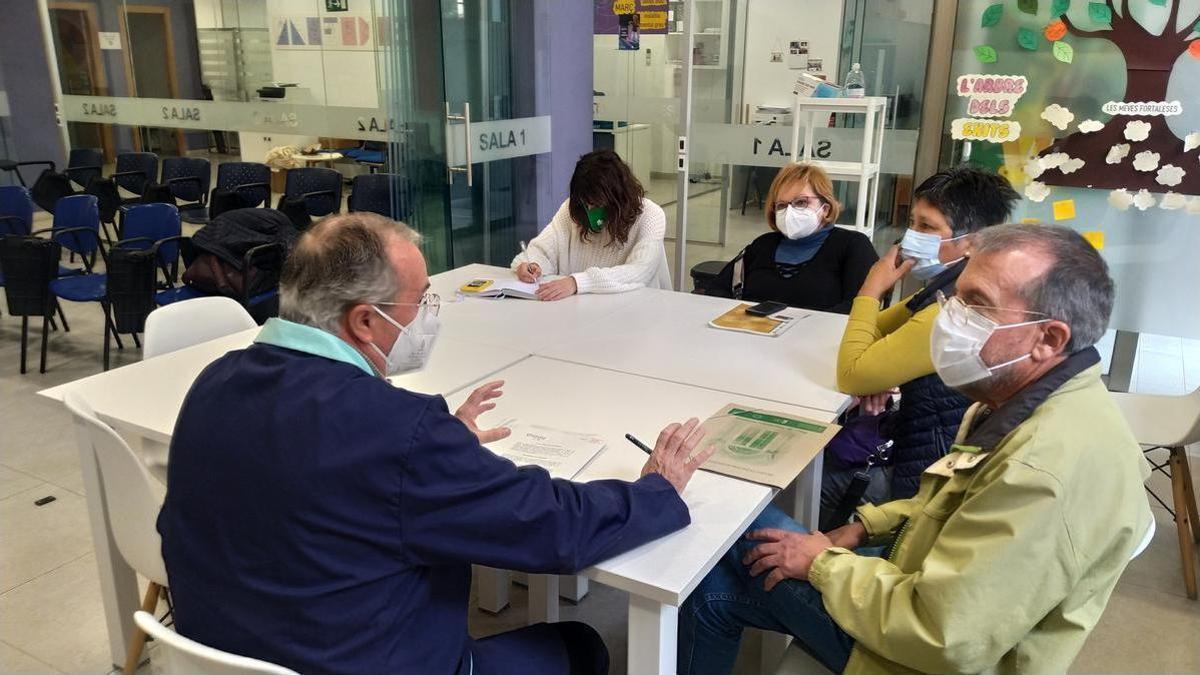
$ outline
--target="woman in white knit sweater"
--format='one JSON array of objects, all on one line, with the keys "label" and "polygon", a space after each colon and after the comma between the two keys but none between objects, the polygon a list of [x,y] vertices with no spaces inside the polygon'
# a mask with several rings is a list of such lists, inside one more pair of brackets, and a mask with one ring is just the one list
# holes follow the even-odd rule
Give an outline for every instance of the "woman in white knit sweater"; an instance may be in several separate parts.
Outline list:
[{"label": "woman in white knit sweater", "polygon": [[541,283],[538,292],[540,300],[558,300],[577,293],[617,293],[644,287],[671,288],[663,242],[665,231],[665,215],[661,207],[644,197],[644,190],[625,163],[611,150],[601,150],[584,155],[576,165],[570,184],[570,195],[544,229],[512,263],[512,268],[520,280],[531,283],[540,280],[543,275],[563,275],[558,279]]}]

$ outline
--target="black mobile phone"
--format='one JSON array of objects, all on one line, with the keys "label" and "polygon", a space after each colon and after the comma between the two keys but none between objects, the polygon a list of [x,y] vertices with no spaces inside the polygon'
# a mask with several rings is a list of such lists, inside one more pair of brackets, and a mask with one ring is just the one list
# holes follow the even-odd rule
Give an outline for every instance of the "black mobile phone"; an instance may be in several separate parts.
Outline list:
[{"label": "black mobile phone", "polygon": [[751,315],[764,317],[787,309],[789,307],[785,303],[774,301],[768,301],[746,308],[746,313]]}]

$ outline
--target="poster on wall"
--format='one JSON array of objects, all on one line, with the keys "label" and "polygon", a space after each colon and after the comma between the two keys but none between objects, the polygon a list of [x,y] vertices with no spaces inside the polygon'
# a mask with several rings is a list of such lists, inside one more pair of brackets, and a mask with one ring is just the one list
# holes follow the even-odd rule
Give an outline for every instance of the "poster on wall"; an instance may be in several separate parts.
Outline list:
[{"label": "poster on wall", "polygon": [[636,50],[640,50],[640,34],[639,30],[640,18],[638,14],[623,14],[619,16],[618,49],[622,51]]},{"label": "poster on wall", "polygon": [[272,42],[275,49],[337,49],[372,50],[376,48],[375,33],[372,29],[369,16],[341,16],[337,17],[302,15],[273,16],[272,23]]},{"label": "poster on wall", "polygon": [[[1039,136],[1024,174],[1044,185],[1120,190],[1138,208],[1148,207],[1154,198],[1148,193],[1200,194],[1200,147],[1186,140],[1198,130],[1173,128],[1171,120],[1193,103],[1167,97],[1173,73],[1189,67],[1194,72],[1200,57],[1200,5],[1186,0],[1128,0],[1124,3],[1014,0],[989,4],[980,17],[985,43],[971,48],[978,63],[1003,65],[1004,60],[1019,54],[1027,72],[1037,74],[1047,92],[1055,92],[1057,84],[1088,77],[1123,78],[1125,83],[1118,99],[1103,98],[1082,104],[1079,97],[1071,99],[1047,97],[1037,117],[1040,129],[1027,129]],[[1111,51],[1123,60],[1124,74],[1089,69],[1089,57]]]},{"label": "poster on wall", "polygon": [[597,35],[619,35],[622,28],[622,17],[628,15],[636,15],[638,19],[638,35],[666,34],[669,30],[680,30],[670,26],[674,13],[669,10],[667,0],[593,0],[594,15],[593,20],[594,27],[593,32]]}]

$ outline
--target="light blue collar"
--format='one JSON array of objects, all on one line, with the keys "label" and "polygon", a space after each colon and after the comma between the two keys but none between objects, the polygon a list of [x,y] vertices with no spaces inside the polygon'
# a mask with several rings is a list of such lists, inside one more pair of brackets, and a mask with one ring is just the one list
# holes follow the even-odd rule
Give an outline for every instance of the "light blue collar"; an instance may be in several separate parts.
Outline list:
[{"label": "light blue collar", "polygon": [[254,340],[255,343],[272,345],[357,366],[369,375],[379,376],[372,364],[359,352],[339,337],[320,329],[302,324],[278,318],[269,318]]}]

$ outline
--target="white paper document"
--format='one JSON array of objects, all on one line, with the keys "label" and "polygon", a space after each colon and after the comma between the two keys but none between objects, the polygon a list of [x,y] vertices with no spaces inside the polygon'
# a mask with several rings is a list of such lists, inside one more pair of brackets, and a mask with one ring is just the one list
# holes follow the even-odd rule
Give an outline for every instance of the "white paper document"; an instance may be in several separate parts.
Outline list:
[{"label": "white paper document", "polygon": [[494,453],[511,461],[520,466],[535,465],[546,469],[553,478],[573,479],[607,444],[597,436],[555,429],[513,421],[502,424],[513,429],[509,437],[484,446]]}]

